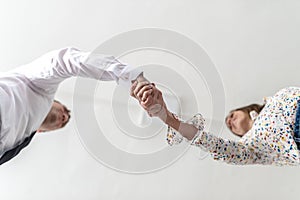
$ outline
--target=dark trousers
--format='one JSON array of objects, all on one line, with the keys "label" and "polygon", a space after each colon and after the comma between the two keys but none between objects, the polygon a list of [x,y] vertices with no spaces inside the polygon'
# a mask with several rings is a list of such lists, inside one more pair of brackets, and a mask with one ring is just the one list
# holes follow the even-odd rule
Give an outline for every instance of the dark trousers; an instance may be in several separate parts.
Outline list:
[{"label": "dark trousers", "polygon": [[18,154],[19,154],[20,151],[27,146],[28,146],[34,136],[36,132],[37,131],[35,131],[20,144],[14,148],[4,153],[0,159],[0,165],[1,165],[6,162],[10,160]]},{"label": "dark trousers", "polygon": [[294,128],[294,139],[297,145],[299,151],[300,149],[300,127],[299,129],[300,125],[300,101],[299,99],[297,107],[296,118]]}]

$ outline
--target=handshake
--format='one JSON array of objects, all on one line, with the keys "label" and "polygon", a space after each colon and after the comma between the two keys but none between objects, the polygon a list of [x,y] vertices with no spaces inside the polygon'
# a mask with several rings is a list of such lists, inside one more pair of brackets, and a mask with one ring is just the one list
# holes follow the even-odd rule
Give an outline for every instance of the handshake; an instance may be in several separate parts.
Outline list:
[{"label": "handshake", "polygon": [[[168,110],[164,101],[161,91],[157,89],[155,84],[150,82],[144,77],[142,72],[133,83],[130,90],[130,95],[138,100],[141,106],[146,110],[150,117],[159,117],[163,122],[177,131],[184,137],[189,140],[193,139],[197,132],[199,128],[198,127],[188,123],[182,122],[174,115]],[[170,140],[174,140],[176,134],[173,132],[167,135],[170,135]],[[202,127],[201,123],[200,124]]]},{"label": "handshake", "polygon": [[148,80],[143,77],[143,74],[140,74],[139,76],[133,83],[130,90],[130,95],[138,100],[140,104],[147,112],[150,117],[158,117],[163,121],[165,122],[167,117],[168,111],[162,95],[162,92],[158,89],[154,83],[150,83]]}]

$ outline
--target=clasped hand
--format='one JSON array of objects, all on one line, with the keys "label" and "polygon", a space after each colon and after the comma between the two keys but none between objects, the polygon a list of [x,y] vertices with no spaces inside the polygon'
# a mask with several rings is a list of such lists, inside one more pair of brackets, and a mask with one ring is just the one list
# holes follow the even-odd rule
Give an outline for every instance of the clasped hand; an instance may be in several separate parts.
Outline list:
[{"label": "clasped hand", "polygon": [[162,93],[161,91],[157,89],[154,83],[149,83],[148,81],[144,81],[140,82],[136,81],[132,84],[130,91],[130,95],[138,100],[140,104],[147,112],[151,117],[158,117],[162,119],[166,117],[167,109],[166,105],[163,98]]}]

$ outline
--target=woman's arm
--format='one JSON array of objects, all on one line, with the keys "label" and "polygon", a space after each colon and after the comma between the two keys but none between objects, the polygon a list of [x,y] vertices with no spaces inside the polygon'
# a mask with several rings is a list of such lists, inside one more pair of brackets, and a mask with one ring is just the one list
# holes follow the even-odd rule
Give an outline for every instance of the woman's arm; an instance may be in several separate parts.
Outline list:
[{"label": "woman's arm", "polygon": [[203,150],[210,153],[214,160],[224,161],[229,164],[243,165],[250,164],[257,164],[270,165],[274,163],[274,155],[271,155],[266,152],[258,152],[241,142],[221,138],[207,132],[203,132],[193,140],[192,145],[199,147]]},{"label": "woman's arm", "polygon": [[[169,126],[168,135],[181,135],[191,142],[191,145],[196,146],[207,152],[209,152],[215,160],[223,161],[229,164],[245,165],[248,164],[277,164],[275,161],[277,156],[276,154],[272,155],[266,152],[259,152],[248,146],[240,141],[236,141],[224,139],[216,136],[212,134],[201,130],[197,127],[193,123],[185,122],[178,119],[167,108],[162,96],[162,93],[155,86],[150,89],[152,90],[151,95],[147,95],[146,101],[141,98],[140,103],[147,111],[150,116],[155,116],[160,118],[165,124]],[[148,90],[139,93],[143,87],[141,87],[133,93],[132,91],[132,96],[136,97],[136,95],[143,96],[142,93]],[[139,86],[142,84],[136,84]],[[195,121],[194,119],[189,121]],[[136,85],[132,88],[133,90]]]},{"label": "woman's arm", "polygon": [[131,90],[131,96],[132,96],[139,100],[139,101],[141,105],[148,113],[151,117],[155,116],[160,118],[163,122],[177,131],[180,132],[181,135],[189,140],[192,140],[195,136],[198,130],[198,129],[193,126],[193,125],[183,122],[178,119],[168,110],[163,98],[162,93],[161,91],[157,89],[153,83],[151,85],[148,81],[146,82],[136,82],[132,85]]},{"label": "woman's arm", "polygon": [[[275,161],[278,154],[272,154],[265,152],[260,152],[246,145],[240,141],[235,141],[226,139],[216,136],[212,133],[206,132],[201,129],[196,128],[196,124],[201,124],[199,116],[195,115],[192,119],[187,122],[182,122],[178,119],[172,114],[171,115],[172,119],[168,119],[165,123],[169,126],[168,131],[168,143],[172,145],[172,137],[180,134],[191,142],[191,145],[201,148],[204,151],[210,153],[214,160],[222,161],[231,164],[239,165],[258,164],[269,165],[274,164],[279,165]],[[173,128],[173,120],[176,124]],[[294,163],[286,163],[292,165]],[[177,127],[179,123],[179,129]],[[190,122],[194,122],[191,124]]]},{"label": "woman's arm", "polygon": [[169,127],[171,127],[177,131],[184,137],[188,140],[192,140],[195,136],[197,134],[198,130],[194,125],[183,122],[178,119],[174,114],[167,110],[166,109],[166,114],[165,121],[163,120]]}]

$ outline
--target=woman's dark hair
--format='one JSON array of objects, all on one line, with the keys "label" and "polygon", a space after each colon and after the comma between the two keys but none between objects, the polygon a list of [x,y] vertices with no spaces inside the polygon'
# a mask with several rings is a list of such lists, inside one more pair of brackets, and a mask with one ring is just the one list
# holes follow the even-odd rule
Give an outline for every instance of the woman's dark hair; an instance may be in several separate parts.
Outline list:
[{"label": "woman's dark hair", "polygon": [[254,104],[250,104],[250,105],[235,109],[230,112],[237,111],[242,111],[248,114],[250,118],[250,112],[254,110],[255,111],[259,114],[264,107],[266,105]]},{"label": "woman's dark hair", "polygon": [[[250,105],[238,108],[231,111],[229,112],[231,113],[235,111],[243,111],[243,112],[248,114],[249,115],[249,119],[250,117],[251,119],[250,112],[254,110],[255,111],[259,114],[264,107],[266,105],[262,104],[264,105],[256,104],[250,104]],[[240,137],[243,137],[241,136],[236,134],[232,132],[234,134]]]}]

